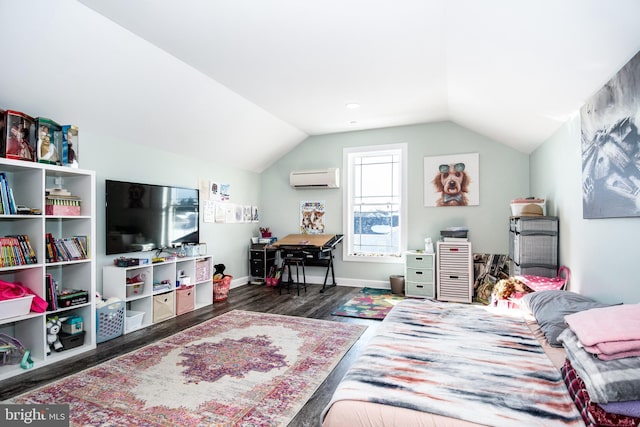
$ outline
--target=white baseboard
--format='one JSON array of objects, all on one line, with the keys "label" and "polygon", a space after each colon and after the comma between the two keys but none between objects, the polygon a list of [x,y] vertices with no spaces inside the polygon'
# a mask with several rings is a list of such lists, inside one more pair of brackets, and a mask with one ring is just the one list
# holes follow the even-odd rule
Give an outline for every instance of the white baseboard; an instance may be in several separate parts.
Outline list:
[{"label": "white baseboard", "polygon": [[[337,286],[358,287],[362,288],[367,287],[377,289],[381,289],[390,290],[391,288],[388,280],[368,280],[344,278],[336,278]],[[250,277],[247,276],[232,279],[230,288],[232,289],[249,283]],[[324,281],[324,275],[320,276],[307,275],[306,278],[307,283],[312,284],[317,284],[322,285]],[[331,278],[328,278],[328,282],[331,283]]]}]

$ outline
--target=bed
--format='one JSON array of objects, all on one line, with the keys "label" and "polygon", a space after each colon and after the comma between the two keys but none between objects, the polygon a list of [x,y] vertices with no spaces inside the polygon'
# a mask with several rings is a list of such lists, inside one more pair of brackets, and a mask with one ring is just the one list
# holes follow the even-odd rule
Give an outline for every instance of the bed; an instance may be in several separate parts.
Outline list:
[{"label": "bed", "polygon": [[466,427],[482,425],[503,426],[584,426],[583,421],[566,388],[559,370],[565,359],[563,349],[549,346],[535,323],[518,316],[497,313],[483,306],[449,303],[427,300],[405,300],[395,306],[338,386],[331,400],[323,412],[323,427],[394,426],[411,426]]}]

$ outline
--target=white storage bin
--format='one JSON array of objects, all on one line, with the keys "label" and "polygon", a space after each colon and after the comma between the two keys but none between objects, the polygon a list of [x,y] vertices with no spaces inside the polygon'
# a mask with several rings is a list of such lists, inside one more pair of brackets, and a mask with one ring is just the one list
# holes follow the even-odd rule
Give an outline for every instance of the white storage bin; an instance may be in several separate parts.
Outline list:
[{"label": "white storage bin", "polygon": [[142,326],[144,316],[144,312],[135,311],[131,310],[127,310],[126,312],[125,327],[125,331],[128,332],[138,329]]},{"label": "white storage bin", "polygon": [[35,295],[27,295],[27,296],[0,301],[0,319],[20,316],[24,315],[29,314],[32,301]]}]

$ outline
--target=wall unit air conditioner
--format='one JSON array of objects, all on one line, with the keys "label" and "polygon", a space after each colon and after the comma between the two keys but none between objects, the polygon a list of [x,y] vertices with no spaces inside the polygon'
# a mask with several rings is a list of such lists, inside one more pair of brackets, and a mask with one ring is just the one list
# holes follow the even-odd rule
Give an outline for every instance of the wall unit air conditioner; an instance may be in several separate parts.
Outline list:
[{"label": "wall unit air conditioner", "polygon": [[295,188],[339,188],[340,177],[339,168],[325,168],[327,169],[315,170],[293,171],[290,174],[290,185]]}]

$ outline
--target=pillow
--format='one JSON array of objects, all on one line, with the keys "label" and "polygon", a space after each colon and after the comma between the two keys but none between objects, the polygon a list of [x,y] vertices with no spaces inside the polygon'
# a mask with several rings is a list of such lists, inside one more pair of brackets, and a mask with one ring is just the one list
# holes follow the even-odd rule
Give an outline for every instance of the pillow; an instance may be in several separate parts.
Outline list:
[{"label": "pillow", "polygon": [[558,336],[563,330],[567,328],[564,318],[567,315],[593,308],[607,307],[608,305],[597,302],[587,297],[573,292],[560,290],[549,290],[545,291],[539,291],[527,294],[520,301],[520,307],[529,310],[534,316],[550,345],[556,347],[561,347],[561,343],[557,340]]}]

